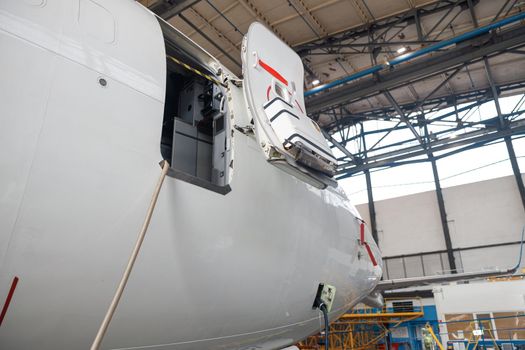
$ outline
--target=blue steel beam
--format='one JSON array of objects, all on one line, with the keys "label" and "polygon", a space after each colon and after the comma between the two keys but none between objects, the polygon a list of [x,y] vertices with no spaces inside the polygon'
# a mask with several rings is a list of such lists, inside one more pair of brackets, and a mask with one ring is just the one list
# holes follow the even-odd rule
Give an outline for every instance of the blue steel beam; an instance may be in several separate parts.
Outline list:
[{"label": "blue steel beam", "polygon": [[393,59],[384,64],[376,65],[348,76],[306,91],[303,96],[307,97],[337,86],[345,84],[349,82],[399,64],[413,59],[439,50],[446,47],[462,42],[487,33],[494,29],[525,19],[525,12],[518,14],[476,29],[474,30],[440,42],[417,51],[411,52]]}]

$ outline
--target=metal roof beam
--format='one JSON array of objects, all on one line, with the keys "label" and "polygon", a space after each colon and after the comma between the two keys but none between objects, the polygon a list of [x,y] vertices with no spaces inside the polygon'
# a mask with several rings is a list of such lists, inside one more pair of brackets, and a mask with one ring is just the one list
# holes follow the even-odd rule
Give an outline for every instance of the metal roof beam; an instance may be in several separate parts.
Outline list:
[{"label": "metal roof beam", "polygon": [[[360,37],[366,37],[370,34],[370,30],[377,31],[384,29],[388,29],[383,34],[395,25],[405,22],[415,22],[416,12],[413,8],[403,13],[373,21],[367,24],[352,28],[344,32],[326,36],[321,39],[316,39],[309,42],[302,43],[294,47],[295,50],[299,51],[305,47],[313,45],[321,45],[328,42],[339,42],[350,39],[354,39]],[[455,1],[436,1],[432,3],[421,7],[417,9],[417,16],[420,18],[437,13],[459,6],[466,6],[466,0],[457,0]],[[381,38],[381,35],[376,36]]]},{"label": "metal roof beam", "polygon": [[333,137],[323,130],[322,131],[323,135],[338,149],[344,154],[349,157],[352,161],[355,161],[356,159],[354,155],[344,146],[333,138]]},{"label": "metal roof beam", "polygon": [[[490,88],[485,87],[474,90],[459,93],[441,96],[429,99],[421,105],[421,101],[412,102],[401,105],[402,109],[407,110],[423,109],[428,110],[432,105],[439,104],[445,104],[438,109],[446,108],[452,106],[452,101],[458,104],[466,104],[475,103],[470,106],[475,106],[485,102],[487,98],[491,98]],[[333,121],[323,127],[323,129],[332,134],[334,129],[342,127],[348,127],[354,125],[356,122],[364,120],[390,120],[397,121],[398,118],[388,117],[388,113],[392,112],[393,108],[389,107],[382,107],[355,114],[351,114]],[[525,82],[518,83],[511,83],[498,85],[497,88],[500,93],[513,94],[525,92]],[[384,129],[375,131],[367,131],[366,134],[371,134],[379,132],[385,132],[389,130]],[[460,112],[471,107],[463,107],[457,110]],[[444,115],[448,116],[455,114],[455,110]],[[353,138],[345,139],[345,142],[352,141]],[[399,126],[400,129],[409,128],[406,126]]]},{"label": "metal roof beam", "polygon": [[[522,120],[511,123],[508,129],[502,130],[495,128],[488,128],[485,130],[475,131],[461,135],[453,139],[439,140],[432,142],[432,152],[439,152],[444,150],[461,146],[478,142],[486,142],[502,138],[513,135],[525,133],[525,122]],[[392,156],[381,155],[370,157],[368,164],[347,167],[338,171],[337,174],[343,175],[337,178],[339,179],[346,178],[358,172],[368,169],[382,167],[386,166],[390,163],[427,154],[427,150],[418,149],[413,151],[401,150],[393,152]],[[414,147],[410,147],[412,150]]]},{"label": "metal roof beam", "polygon": [[375,93],[379,90],[391,89],[408,81],[444,71],[464,63],[522,44],[525,39],[525,25],[520,27],[500,33],[496,33],[482,36],[457,45],[453,48],[428,58],[420,59],[412,63],[397,67],[392,71],[384,73],[376,73],[378,78],[363,78],[356,83],[345,85],[327,92],[313,96],[307,99],[306,104],[309,114],[313,114],[340,104]]},{"label": "metal roof beam", "polygon": [[197,4],[201,0],[164,0],[156,3],[149,7],[149,9],[160,17],[167,21],[173,17],[178,15],[185,10]]},{"label": "metal roof beam", "polygon": [[395,100],[389,91],[385,90],[383,94],[392,105],[400,117],[402,121],[406,123],[410,130],[414,135],[423,148],[425,148],[425,143],[422,139],[421,137],[405,114],[404,112],[399,105]]},{"label": "metal roof beam", "polygon": [[[303,0],[288,0],[288,2],[302,19],[305,23],[312,31],[317,37],[325,37],[328,33],[325,27],[320,21],[312,12],[307,6]],[[316,27],[317,29],[313,28]]]},{"label": "metal roof beam", "polygon": [[234,58],[220,45],[213,40],[194,24],[190,19],[186,18],[183,14],[179,14],[179,18],[180,18],[200,35],[216,48],[229,59],[237,66],[240,68],[241,64]]},{"label": "metal roof beam", "polygon": [[434,44],[440,41],[434,40],[399,40],[397,41],[381,42],[373,41],[361,43],[345,43],[329,42],[317,45],[313,44],[308,45],[304,45],[297,53],[301,56],[305,56],[309,55],[311,50],[321,49],[348,48],[354,48],[379,47],[377,46],[385,47],[392,46],[415,45],[423,45]]}]

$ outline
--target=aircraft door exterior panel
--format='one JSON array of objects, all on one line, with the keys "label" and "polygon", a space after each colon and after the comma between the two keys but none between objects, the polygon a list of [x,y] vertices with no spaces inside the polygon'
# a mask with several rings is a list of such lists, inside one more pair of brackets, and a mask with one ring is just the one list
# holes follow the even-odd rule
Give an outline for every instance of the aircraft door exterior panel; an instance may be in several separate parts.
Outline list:
[{"label": "aircraft door exterior panel", "polygon": [[118,281],[137,232],[130,227],[140,227],[152,191],[144,184],[154,184],[158,176],[159,143],[162,120],[165,79],[164,44],[157,19],[139,5],[125,1],[96,1],[110,11],[123,16],[119,21],[116,42],[109,44],[82,31],[78,21],[79,1],[44,1],[37,7],[25,1],[0,1],[0,45],[1,49],[0,112],[0,292],[3,301],[14,275],[19,276],[19,281],[7,314],[0,328],[0,349],[64,349],[87,348],[116,287],[104,281]]},{"label": "aircraft door exterior panel", "polygon": [[[2,28],[2,20],[0,17],[0,46],[2,53],[0,57],[0,68],[2,72],[0,80],[0,268],[3,264],[6,252],[10,244],[31,169],[35,154],[38,148],[38,141],[45,118],[45,106],[47,102],[53,75],[56,69],[56,61],[53,54],[39,47],[27,44],[21,41]],[[6,296],[15,272],[2,269],[0,275],[0,295]]]},{"label": "aircraft door exterior panel", "polygon": [[303,95],[303,84],[304,74],[302,62],[299,56],[269,30],[261,24],[256,22],[251,25],[243,43],[243,73],[245,77],[245,91],[248,104],[264,130],[274,147],[284,152],[289,151],[297,159],[301,159],[291,146],[296,146],[308,151],[307,153],[315,152],[318,158],[323,159],[325,163],[329,163],[330,170],[325,172],[333,174],[335,169],[336,161],[319,127],[306,114]]}]

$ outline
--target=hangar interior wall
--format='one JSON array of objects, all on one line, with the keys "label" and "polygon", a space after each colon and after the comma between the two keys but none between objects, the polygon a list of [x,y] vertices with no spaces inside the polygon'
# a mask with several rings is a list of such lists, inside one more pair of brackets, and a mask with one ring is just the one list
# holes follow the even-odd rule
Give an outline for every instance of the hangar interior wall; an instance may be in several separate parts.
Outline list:
[{"label": "hangar interior wall", "polygon": [[[521,231],[525,223],[525,212],[521,203],[514,176],[507,176],[479,182],[443,188],[443,194],[454,254],[458,270],[475,271],[495,266],[503,268],[515,265],[518,258],[519,246],[516,242],[520,240]],[[379,245],[386,263],[385,278],[412,277],[440,273],[449,269],[444,238],[435,191],[429,191],[375,202]],[[356,206],[366,222],[370,222],[367,203]],[[488,245],[494,246],[479,248]]]},{"label": "hangar interior wall", "polygon": [[489,318],[494,318],[490,321],[485,321],[484,325],[491,329],[491,333],[484,332],[489,343],[487,347],[495,348],[489,339],[494,336],[501,341],[507,341],[519,339],[524,339],[525,335],[524,327],[525,323],[525,280],[516,280],[487,283],[477,283],[444,285],[435,287],[433,291],[438,320],[454,321],[459,323],[440,324],[440,334],[444,344],[449,340],[457,340],[462,338],[457,331],[461,330],[465,338],[470,338],[469,330],[473,328],[473,322],[457,322],[460,320],[467,320]]}]

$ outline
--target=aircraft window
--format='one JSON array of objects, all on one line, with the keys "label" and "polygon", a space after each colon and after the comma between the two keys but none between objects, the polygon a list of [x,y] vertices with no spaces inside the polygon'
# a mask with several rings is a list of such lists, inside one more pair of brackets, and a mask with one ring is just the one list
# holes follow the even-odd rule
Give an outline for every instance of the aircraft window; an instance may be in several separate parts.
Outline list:
[{"label": "aircraft window", "polygon": [[174,43],[166,44],[167,62],[166,93],[161,142],[160,146],[162,157],[170,162],[171,168],[168,174],[172,176],[219,193],[225,194],[230,191],[229,182],[229,175],[231,160],[228,138],[227,112],[225,104],[224,90],[210,73],[201,67],[191,67],[211,77],[206,78],[185,66],[190,58],[181,56],[178,51],[170,49]]}]

